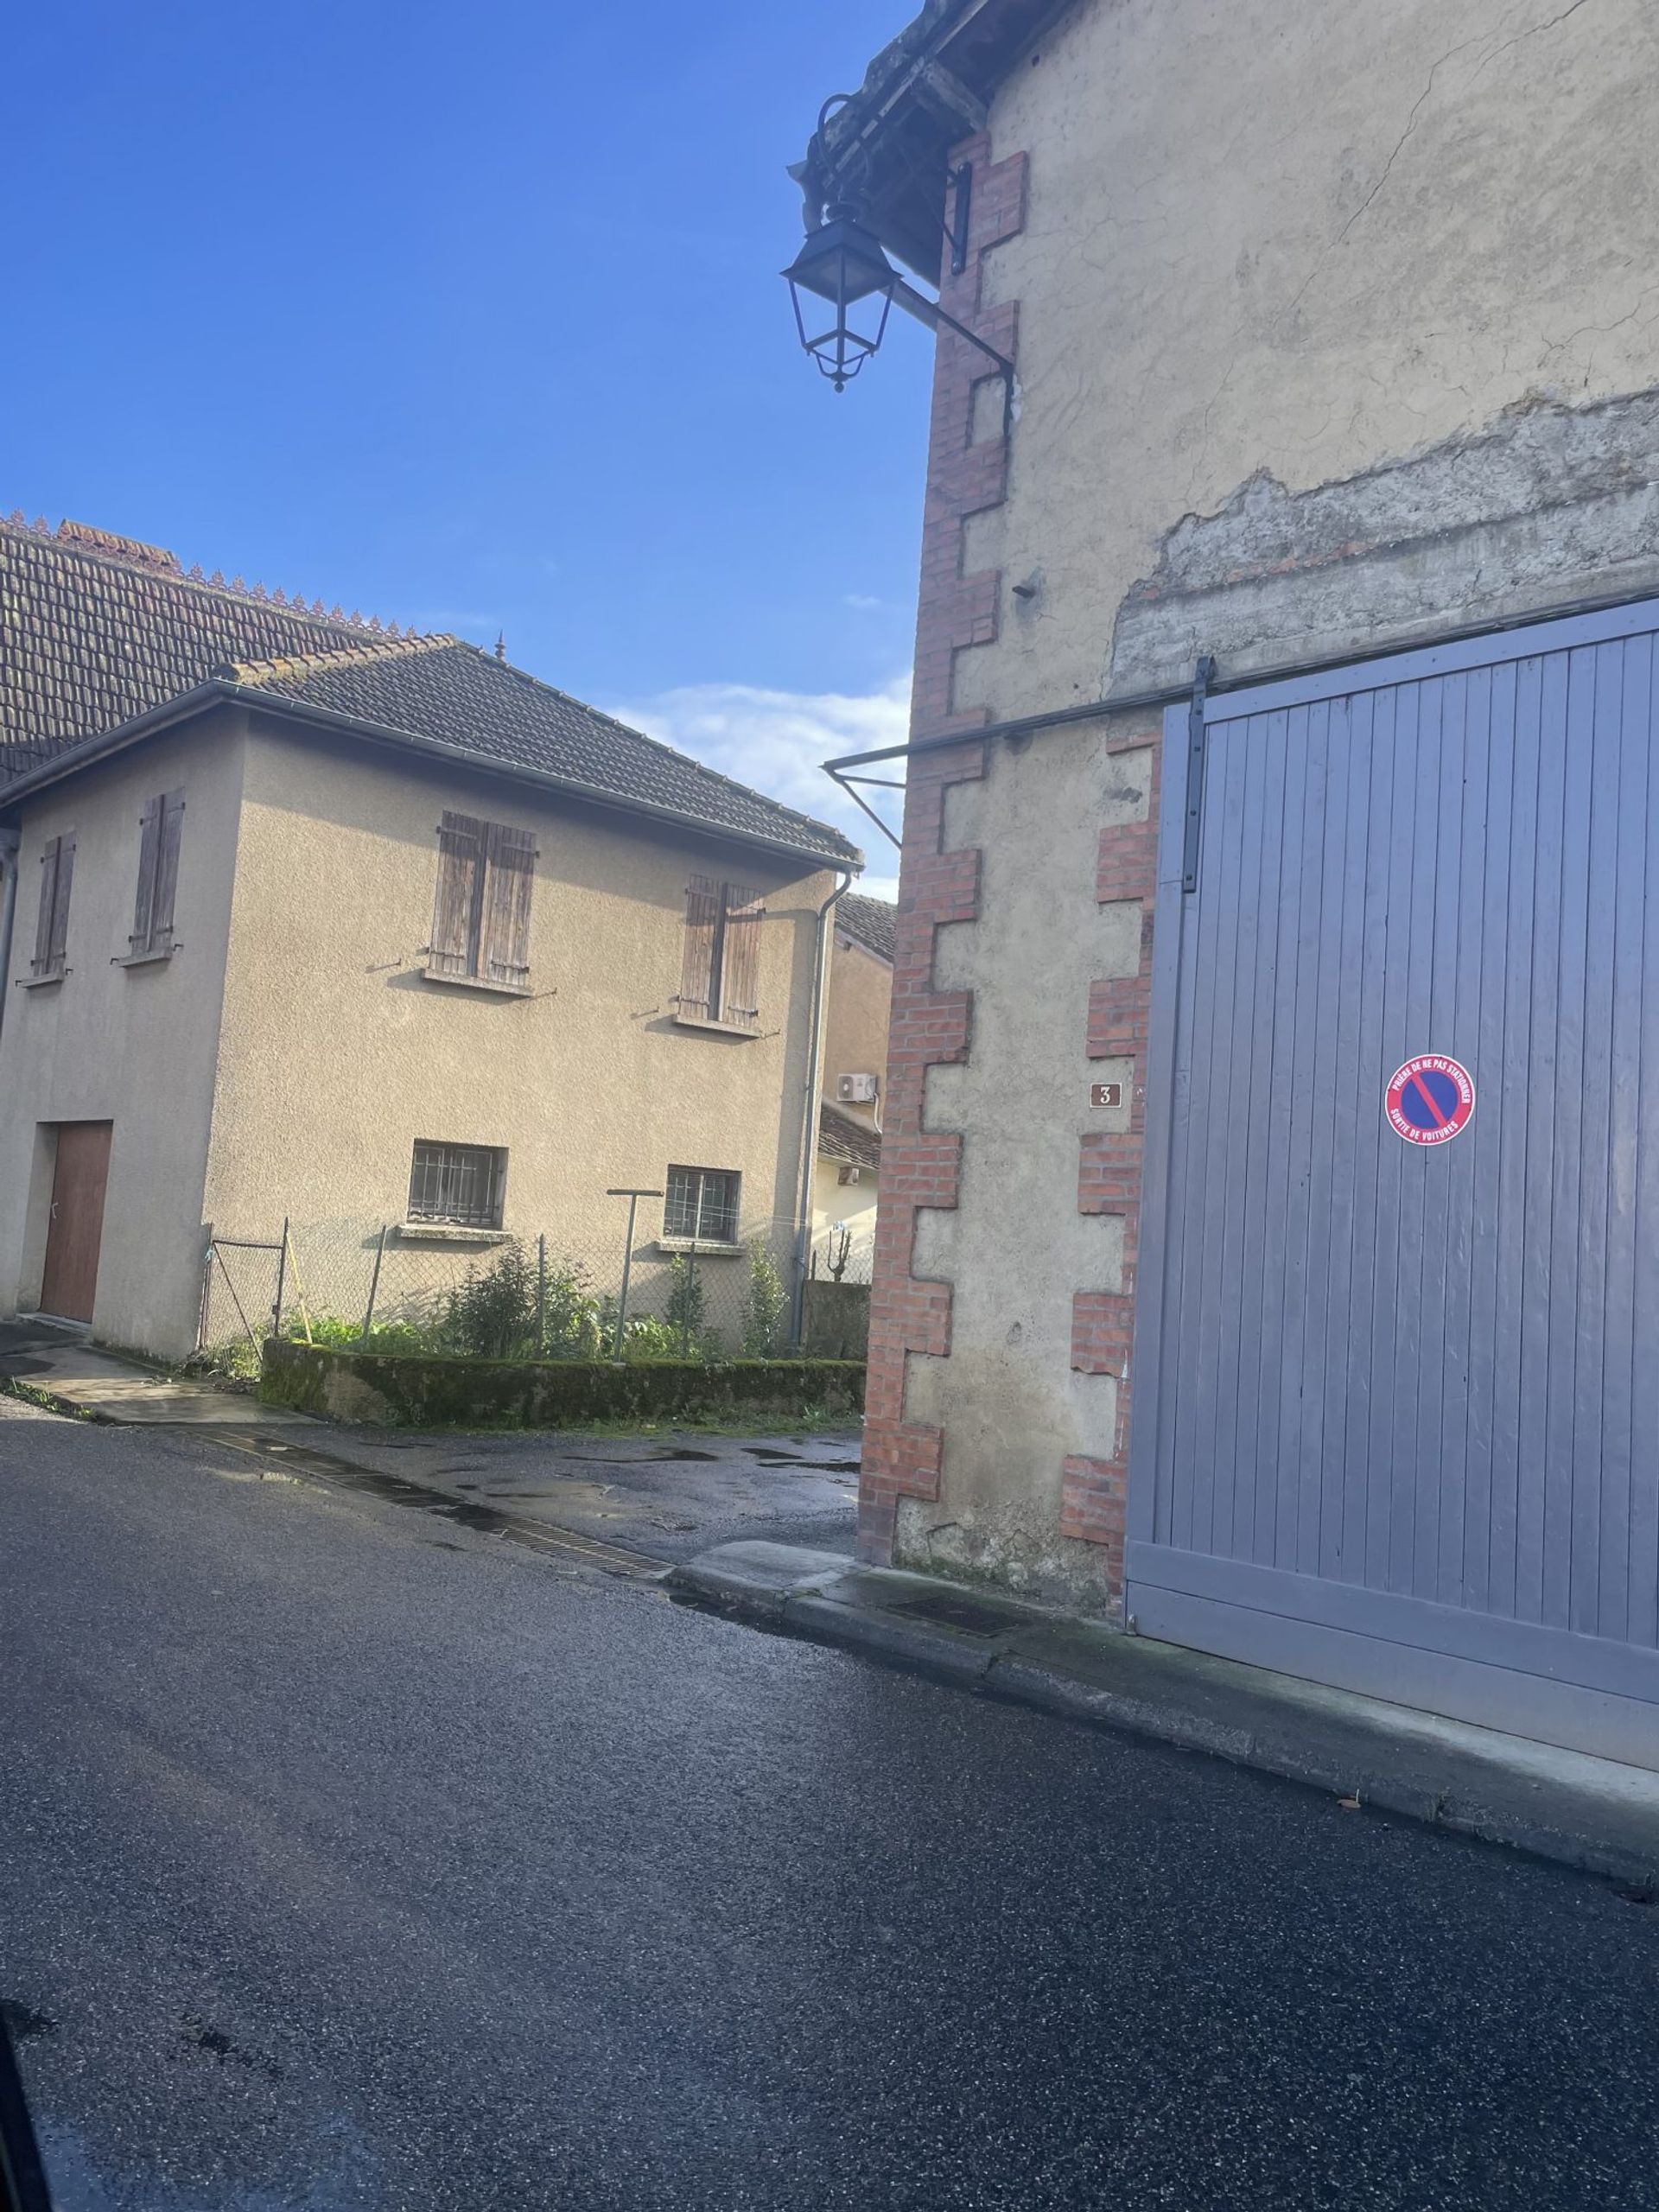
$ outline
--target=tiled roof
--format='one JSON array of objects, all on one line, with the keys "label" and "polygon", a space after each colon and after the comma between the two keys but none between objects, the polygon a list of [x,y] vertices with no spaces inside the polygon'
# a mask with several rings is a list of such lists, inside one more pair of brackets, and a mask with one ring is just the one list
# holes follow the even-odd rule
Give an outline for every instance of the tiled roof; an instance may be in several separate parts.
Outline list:
[{"label": "tiled roof", "polygon": [[225,679],[392,732],[461,747],[507,767],[551,776],[629,804],[661,811],[716,831],[759,839],[835,865],[858,864],[858,852],[839,832],[740,785],[474,647],[442,636],[385,643],[359,638],[354,645],[307,658],[289,657],[220,671]]},{"label": "tiled roof", "polygon": [[838,1108],[824,1101],[820,1107],[818,1151],[821,1156],[878,1173],[880,1161],[881,1135],[868,1124],[841,1111]]},{"label": "tiled roof", "polygon": [[896,909],[891,902],[850,892],[838,902],[835,909],[837,928],[868,951],[891,964],[894,961]]},{"label": "tiled roof", "polygon": [[16,514],[0,521],[0,778],[21,771],[76,741],[115,727],[201,684],[218,664],[288,653],[314,653],[364,643],[386,632],[322,606],[185,573],[172,553],[67,521],[53,532]]}]

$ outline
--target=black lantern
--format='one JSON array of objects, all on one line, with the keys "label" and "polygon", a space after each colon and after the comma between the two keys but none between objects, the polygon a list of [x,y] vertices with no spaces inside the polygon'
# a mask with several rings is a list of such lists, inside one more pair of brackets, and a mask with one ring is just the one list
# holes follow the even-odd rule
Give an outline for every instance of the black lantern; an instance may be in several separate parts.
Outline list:
[{"label": "black lantern", "polygon": [[[844,201],[830,207],[823,224],[810,232],[795,262],[783,273],[789,283],[801,344],[839,393],[880,346],[892,304],[893,289],[900,281],[875,236],[858,219],[859,209]],[[818,334],[811,336],[801,302],[804,292],[826,302],[834,313],[834,321]],[[879,296],[881,303],[870,335],[854,328],[847,318],[849,308]],[[814,326],[822,320],[821,311],[813,309],[810,315]]]}]

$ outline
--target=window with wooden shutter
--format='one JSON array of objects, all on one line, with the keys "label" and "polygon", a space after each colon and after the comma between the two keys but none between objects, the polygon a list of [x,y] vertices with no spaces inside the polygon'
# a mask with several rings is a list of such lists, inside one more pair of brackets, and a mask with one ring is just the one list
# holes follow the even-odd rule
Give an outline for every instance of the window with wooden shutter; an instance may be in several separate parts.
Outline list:
[{"label": "window with wooden shutter", "polygon": [[505,989],[527,988],[529,933],[536,849],[533,834],[526,830],[446,810],[439,825],[439,866],[427,974],[434,978],[480,982]]},{"label": "window with wooden shutter", "polygon": [[754,1029],[759,1024],[759,969],[760,928],[766,912],[760,893],[729,882],[722,886],[722,922],[720,971],[719,1019],[734,1027]]},{"label": "window with wooden shutter", "polygon": [[766,913],[761,894],[746,887],[694,874],[688,883],[681,985],[675,1002],[680,1020],[714,1022],[747,1030],[758,1029],[760,931]]},{"label": "window with wooden shutter", "polygon": [[158,795],[147,803],[142,813],[138,875],[133,929],[130,938],[130,957],[137,960],[173,950],[174,914],[184,803],[182,792]]},{"label": "window with wooden shutter", "polygon": [[67,931],[77,837],[70,831],[48,840],[42,851],[41,897],[35,955],[31,963],[32,977],[41,980],[61,976],[66,971]]},{"label": "window with wooden shutter", "polygon": [[531,903],[536,849],[532,833],[510,825],[486,824],[485,888],[480,932],[480,973],[485,980],[516,988],[528,984],[528,950]]}]

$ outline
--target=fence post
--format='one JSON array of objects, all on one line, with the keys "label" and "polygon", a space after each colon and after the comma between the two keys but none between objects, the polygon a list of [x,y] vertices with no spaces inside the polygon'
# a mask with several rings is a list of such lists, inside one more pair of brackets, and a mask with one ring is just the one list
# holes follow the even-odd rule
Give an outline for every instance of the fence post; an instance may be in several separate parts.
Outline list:
[{"label": "fence post", "polygon": [[288,1222],[284,1222],[284,1251],[289,1252],[296,1297],[306,1340],[308,1344],[315,1343],[303,1286],[297,1263],[297,1249],[293,1248]]},{"label": "fence post", "polygon": [[696,1240],[694,1233],[686,1258],[687,1263],[681,1321],[682,1358],[690,1358],[692,1319],[696,1312],[697,1287],[697,1260]]},{"label": "fence post", "polygon": [[273,1335],[278,1339],[281,1336],[289,1237],[289,1217],[285,1216],[283,1219],[273,1315]]},{"label": "fence post", "polygon": [[540,1233],[537,1239],[537,1359],[546,1358],[546,1299],[547,1283],[546,1241],[544,1233]]},{"label": "fence post", "polygon": [[210,1323],[211,1284],[214,1255],[213,1225],[209,1224],[204,1225],[205,1243],[198,1324],[198,1351],[206,1350]]},{"label": "fence post", "polygon": [[631,1192],[622,1275],[620,1292],[617,1325],[613,1357],[620,1362],[623,1353],[638,1198],[638,1193]]},{"label": "fence post", "polygon": [[359,1349],[367,1350],[389,1225],[383,1224],[375,1256],[366,1309],[359,1342]]},{"label": "fence post", "polygon": [[630,1201],[623,1267],[613,1348],[613,1357],[620,1362],[622,1353],[639,1197],[663,1198],[664,1190],[612,1185],[606,1190],[608,1196],[627,1196]]}]

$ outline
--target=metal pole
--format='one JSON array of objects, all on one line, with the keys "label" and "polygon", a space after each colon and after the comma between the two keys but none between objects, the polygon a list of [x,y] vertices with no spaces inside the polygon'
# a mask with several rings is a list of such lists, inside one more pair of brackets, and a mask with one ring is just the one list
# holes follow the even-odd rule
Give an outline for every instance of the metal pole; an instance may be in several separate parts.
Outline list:
[{"label": "metal pole", "polygon": [[621,1360],[634,1236],[638,1200],[640,1197],[660,1198],[664,1196],[663,1190],[613,1185],[607,1190],[607,1196],[626,1196],[630,1201],[626,1246],[613,1354],[615,1360]]},{"label": "metal pole", "polygon": [[273,1335],[280,1339],[281,1335],[289,1238],[289,1217],[284,1216],[279,1259],[275,1303],[273,1313]]},{"label": "metal pole", "polygon": [[375,1256],[366,1310],[359,1342],[359,1349],[367,1349],[389,1225],[383,1224]]},{"label": "metal pole", "polygon": [[537,1245],[537,1358],[544,1358],[546,1355],[546,1300],[547,1281],[545,1234],[538,1234]]},{"label": "metal pole", "polygon": [[695,1310],[696,1293],[696,1247],[695,1234],[687,1257],[687,1268],[682,1316],[682,1357],[688,1360],[690,1356],[690,1337],[692,1315]]},{"label": "metal pole", "polygon": [[613,1357],[618,1361],[622,1359],[637,1207],[638,1193],[630,1193],[629,1213],[620,1294],[617,1325]]}]

